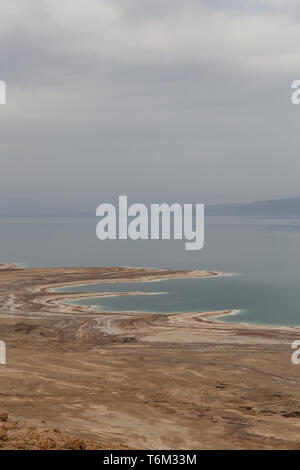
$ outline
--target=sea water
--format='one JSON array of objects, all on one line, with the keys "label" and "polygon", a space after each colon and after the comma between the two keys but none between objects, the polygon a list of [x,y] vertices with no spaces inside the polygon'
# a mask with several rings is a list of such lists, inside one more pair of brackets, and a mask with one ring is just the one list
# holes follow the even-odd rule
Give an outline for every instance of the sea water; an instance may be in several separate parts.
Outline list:
[{"label": "sea water", "polygon": [[160,295],[149,295],[97,298],[81,299],[78,303],[88,304],[107,311],[136,311],[165,313],[176,312],[207,311],[234,309],[241,310],[237,315],[222,317],[224,321],[242,321],[250,323],[278,325],[300,325],[299,291],[300,277],[300,220],[291,218],[218,217],[212,216],[205,219],[205,244],[203,250],[196,252],[185,252],[181,241],[98,241],[95,234],[96,218],[81,217],[59,218],[0,219],[0,262],[18,262],[30,267],[75,266],[139,266],[172,269],[205,269],[232,273],[232,276],[206,279],[179,279],[148,283],[127,283],[105,284],[82,287],[76,287],[74,291],[98,292],[103,291],[133,291],[156,292]]}]

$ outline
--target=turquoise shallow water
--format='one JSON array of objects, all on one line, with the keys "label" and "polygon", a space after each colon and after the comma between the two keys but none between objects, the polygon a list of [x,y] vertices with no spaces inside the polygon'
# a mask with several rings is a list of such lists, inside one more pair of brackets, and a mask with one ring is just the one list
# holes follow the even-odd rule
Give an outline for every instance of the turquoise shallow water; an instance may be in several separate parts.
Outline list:
[{"label": "turquoise shallow water", "polygon": [[95,236],[96,218],[87,218],[12,219],[0,219],[0,258],[2,262],[21,262],[28,266],[142,266],[158,268],[183,269],[204,269],[235,273],[232,277],[205,279],[181,279],[150,283],[118,284],[109,284],[84,287],[89,292],[101,291],[137,290],[161,292],[161,295],[115,297],[96,299],[91,298],[80,302],[108,310],[131,310],[162,313],[232,309],[241,309],[240,313],[231,317],[227,315],[224,321],[245,321],[251,323],[281,325],[300,325],[299,289],[300,285],[300,219],[286,218],[220,217],[205,217],[205,244],[203,250],[196,252],[185,252],[183,241],[114,241],[100,242]]},{"label": "turquoise shallow water", "polygon": [[[272,283],[261,283],[247,280],[246,276],[205,279],[180,279],[146,283],[100,284],[60,289],[69,292],[91,292],[91,297],[73,302],[80,305],[94,305],[98,310],[113,311],[134,311],[166,313],[223,310],[228,309],[243,309],[239,314],[218,318],[224,321],[243,321],[249,323],[277,324],[294,325],[300,324],[300,312],[298,312],[298,295],[299,287],[295,284],[290,284],[282,289]],[[92,297],[92,292],[124,292],[137,291],[161,293],[158,295],[142,295],[98,298]]]}]

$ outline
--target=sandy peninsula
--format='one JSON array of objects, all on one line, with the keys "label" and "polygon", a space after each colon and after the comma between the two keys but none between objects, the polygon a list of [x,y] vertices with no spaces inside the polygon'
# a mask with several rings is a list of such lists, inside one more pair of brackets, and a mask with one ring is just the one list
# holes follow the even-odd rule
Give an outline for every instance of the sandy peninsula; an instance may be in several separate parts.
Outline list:
[{"label": "sandy peninsula", "polygon": [[55,288],[68,285],[119,282],[122,294],[122,282],[150,281],[183,277],[211,277],[223,274],[209,271],[179,271],[124,267],[23,269],[15,265],[0,265],[0,339],[6,342],[8,364],[0,366],[0,448],[37,448],[228,449],[297,449],[299,445],[300,407],[300,367],[291,363],[291,342],[300,338],[300,328],[259,327],[243,324],[233,324],[218,322],[217,315],[234,312],[198,312],[182,314],[146,314],[135,312],[96,312],[84,306],[65,304],[66,300],[83,297],[88,294],[54,292]]}]

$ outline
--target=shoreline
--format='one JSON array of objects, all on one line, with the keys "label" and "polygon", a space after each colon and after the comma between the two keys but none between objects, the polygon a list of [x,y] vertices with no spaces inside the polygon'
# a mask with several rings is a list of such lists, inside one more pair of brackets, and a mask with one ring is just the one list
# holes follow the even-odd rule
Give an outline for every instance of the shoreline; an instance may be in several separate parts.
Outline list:
[{"label": "shoreline", "polygon": [[[212,271],[161,270],[117,267],[87,268],[17,268],[14,264],[0,267],[0,339],[5,341],[7,349],[7,365],[0,368],[1,392],[1,409],[27,429],[35,425],[43,436],[42,429],[59,429],[62,435],[95,443],[106,448],[169,449],[269,449],[298,448],[297,432],[299,419],[300,385],[298,368],[291,363],[292,342],[300,337],[300,328],[229,323],[218,320],[219,315],[238,313],[236,310],[163,314],[95,311],[86,306],[63,304],[70,298],[91,297],[91,293],[59,293],[52,290],[64,286],[98,283],[140,282],[187,277],[217,277]],[[24,438],[28,449],[33,445]],[[117,295],[113,292],[98,295]],[[10,446],[9,438],[3,445]],[[138,295],[139,290],[128,294]]]},{"label": "shoreline", "polygon": [[[158,282],[175,279],[203,278],[203,279],[234,276],[238,274],[207,270],[194,270],[160,269],[145,267],[119,266],[98,267],[88,267],[44,268],[24,268],[21,264],[15,263],[5,263],[0,265],[0,271],[9,272],[17,270],[20,271],[49,271],[53,270],[66,271],[79,270],[84,272],[102,270],[112,270],[119,272],[120,276],[115,279],[92,279],[87,282],[81,280],[74,282],[60,283],[52,287],[53,284],[34,287],[34,292],[41,293],[49,293],[50,297],[45,298],[43,301],[47,306],[51,305],[57,309],[57,313],[64,311],[64,307],[74,307],[71,312],[97,314],[105,313],[119,315],[125,314],[128,315],[161,315],[165,316],[180,315],[199,315],[203,318],[210,318],[219,323],[240,326],[245,326],[251,329],[255,328],[260,329],[300,331],[300,326],[276,325],[251,323],[245,322],[224,322],[217,318],[224,315],[236,315],[244,309],[227,309],[215,311],[175,312],[168,313],[154,312],[130,311],[109,311],[94,309],[92,305],[83,305],[68,303],[64,303],[65,300],[69,302],[82,298],[124,296],[131,295],[152,295],[161,293],[146,293],[142,291],[122,292],[108,292],[92,293],[61,292],[57,292],[56,289],[86,285],[119,283],[117,284],[127,283]],[[133,279],[122,274],[128,272],[134,271],[140,274]],[[62,295],[61,299],[51,296],[52,293]]]},{"label": "shoreline", "polygon": [[[64,273],[79,271],[84,276],[85,273],[96,272],[100,271],[104,273],[104,277],[86,280],[79,280],[67,282],[62,282],[47,284],[35,285],[32,290],[32,294],[43,294],[44,298],[38,300],[43,307],[50,307],[55,314],[84,314],[97,315],[136,316],[141,315],[169,317],[178,315],[187,316],[189,315],[198,316],[204,321],[206,319],[224,326],[229,325],[238,328],[242,327],[251,330],[259,330],[284,332],[288,331],[295,332],[300,332],[300,326],[276,325],[257,324],[244,322],[224,322],[217,317],[228,315],[235,315],[241,312],[243,309],[227,309],[215,311],[175,312],[169,313],[151,312],[129,311],[107,311],[94,309],[92,305],[78,305],[66,302],[83,298],[100,297],[125,296],[130,295],[152,295],[157,293],[146,293],[142,291],[130,292],[108,292],[92,293],[58,292],[55,290],[67,287],[74,287],[82,285],[105,284],[117,283],[121,285],[125,283],[158,282],[166,280],[178,279],[201,278],[205,279],[235,275],[230,273],[205,270],[183,270],[161,269],[124,266],[94,267],[72,268],[74,267],[58,268],[25,268],[21,265],[16,263],[8,263],[6,264],[0,264],[0,273],[5,272],[9,273],[14,272],[40,272],[45,273],[53,271],[58,271]],[[109,278],[105,273],[111,271],[116,274],[113,278]],[[136,274],[132,277],[132,273]]]},{"label": "shoreline", "polygon": [[[149,292],[139,291],[99,292],[101,293],[93,292],[57,292],[57,289],[87,285],[97,284],[97,282],[92,282],[87,284],[77,283],[71,285],[67,285],[59,287],[54,290],[50,288],[50,292],[56,292],[62,294],[74,294],[75,297],[67,299],[68,303],[66,304],[61,300],[62,305],[72,305],[81,307],[87,311],[97,313],[105,312],[105,310],[95,308],[97,305],[84,305],[72,303],[79,299],[87,299],[101,297],[115,297],[129,295],[155,295],[164,294],[167,292]],[[228,315],[236,315],[242,312],[242,308],[238,309],[229,309],[216,311],[174,312],[168,312],[168,313],[156,311],[154,312],[150,312],[138,310],[125,311],[111,310],[107,311],[110,313],[120,314],[124,313],[129,314],[166,315],[171,315],[198,314],[207,318],[215,318],[217,322],[224,323],[223,321],[218,319],[218,317]],[[284,328],[299,329],[300,325],[296,326],[273,324],[255,323],[251,323],[244,321],[231,322],[231,324],[241,325],[245,325],[249,327],[279,329]],[[140,280],[132,281],[137,283],[144,282],[159,282],[174,279],[182,279],[195,278],[191,276],[184,276],[164,279]],[[222,277],[237,275],[235,274],[220,272],[214,272],[214,275],[210,276],[201,276],[201,278]],[[126,280],[124,281],[113,282],[109,281],[106,283],[118,283],[127,282]],[[143,269],[152,269],[150,268],[140,268]]]}]

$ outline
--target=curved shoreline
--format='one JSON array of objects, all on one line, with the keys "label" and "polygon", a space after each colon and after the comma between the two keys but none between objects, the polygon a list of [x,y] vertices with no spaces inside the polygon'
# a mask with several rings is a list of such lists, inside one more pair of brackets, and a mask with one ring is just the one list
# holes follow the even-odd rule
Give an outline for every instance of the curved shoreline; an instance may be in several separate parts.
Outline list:
[{"label": "curved shoreline", "polygon": [[[54,289],[50,289],[50,292],[55,292],[62,294],[73,295],[72,298],[68,298],[66,304],[62,298],[61,303],[65,305],[72,305],[80,307],[88,312],[101,313],[106,313],[105,309],[98,309],[96,304],[94,305],[88,305],[71,303],[81,299],[89,299],[103,297],[114,297],[132,295],[155,295],[164,294],[168,292],[155,292],[133,291],[128,291],[124,292],[120,291],[96,292],[60,292],[57,290],[64,288],[82,286],[89,286],[98,283],[96,282],[92,282],[86,284],[76,283],[59,287]],[[118,310],[108,310],[108,313],[122,314],[123,313],[155,315],[182,315],[189,314],[200,315],[206,318],[212,318],[221,323],[225,323],[217,317],[228,315],[236,315],[242,312],[242,308],[238,309],[230,309],[214,311],[202,311],[188,312],[184,311],[180,312],[168,312],[133,310],[128,311]],[[194,277],[190,275],[186,276],[183,275],[169,278],[145,280],[135,280],[134,283],[151,282],[159,282],[167,280],[178,279],[199,278],[224,277],[236,275],[231,273],[205,271],[205,273],[215,273],[211,275],[196,276]],[[246,325],[247,327],[279,329],[286,328],[290,328],[294,330],[300,328],[300,326],[294,325],[296,326],[274,324],[254,323],[243,321],[230,322],[237,325]],[[114,282],[108,281],[107,283],[116,283],[129,282],[125,280],[123,281]],[[202,271],[195,271],[196,274]],[[140,268],[143,269],[152,269],[150,268]],[[100,282],[104,284],[106,282]]]},{"label": "curved shoreline", "polygon": [[[19,269],[9,265],[0,270],[0,338],[7,344],[8,364],[0,368],[1,390],[1,407],[24,425],[59,429],[63,434],[102,443],[109,448],[117,445],[143,449],[233,449],[298,448],[300,386],[299,369],[291,363],[292,342],[300,337],[300,328],[259,326],[218,321],[220,315],[238,313],[234,311],[160,314],[133,312],[111,312],[95,311],[88,306],[67,305],[62,302],[71,298],[90,297],[91,293],[59,293],[52,290],[57,287],[105,282],[140,282],[183,277],[216,277],[215,273],[204,271],[177,271],[134,268],[41,268]],[[98,295],[117,295],[113,292]]]},{"label": "curved shoreline", "polygon": [[[77,314],[129,316],[145,315],[145,313],[137,311],[115,311],[95,310],[92,305],[78,305],[64,302],[83,298],[134,295],[152,295],[141,291],[125,292],[109,292],[93,293],[57,292],[56,289],[73,286],[99,284],[124,283],[158,282],[163,280],[197,278],[210,278],[230,276],[228,273],[204,270],[175,270],[129,267],[112,267],[60,268],[25,268],[16,264],[0,264],[0,273],[5,273],[13,276],[22,277],[22,273],[34,278],[36,274],[43,278],[43,282],[34,282],[29,291],[29,304],[35,311],[40,310],[50,309],[49,313],[66,315]],[[300,331],[300,327],[295,326],[275,325],[255,324],[244,322],[224,322],[217,318],[224,315],[231,315],[239,313],[242,309],[216,311],[178,312],[173,313],[147,312],[147,316],[162,316],[167,317],[179,315],[197,315],[210,321],[217,322],[225,328],[229,325],[233,328],[245,327],[252,330],[254,329],[270,331]],[[28,307],[22,301],[21,305],[14,301],[15,294],[10,294],[9,313],[16,312],[20,316],[22,308],[28,312]],[[59,273],[58,278],[49,283],[47,281],[52,273]],[[76,279],[73,278],[72,273],[76,273]],[[71,273],[72,280],[67,280]]]}]

